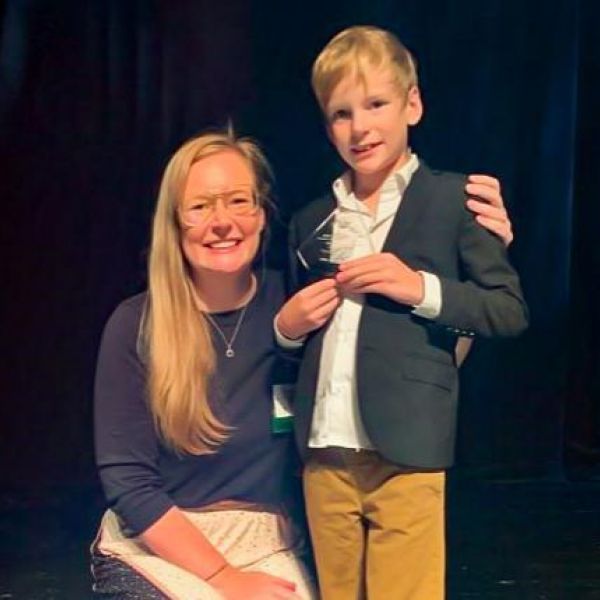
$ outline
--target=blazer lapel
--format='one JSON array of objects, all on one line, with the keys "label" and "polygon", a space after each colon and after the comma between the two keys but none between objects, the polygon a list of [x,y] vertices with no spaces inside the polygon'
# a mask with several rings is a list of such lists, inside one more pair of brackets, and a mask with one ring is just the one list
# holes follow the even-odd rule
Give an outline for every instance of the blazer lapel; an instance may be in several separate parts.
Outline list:
[{"label": "blazer lapel", "polygon": [[390,230],[382,248],[382,252],[398,250],[402,247],[411,236],[419,227],[419,222],[426,209],[426,202],[423,201],[427,196],[431,174],[429,169],[422,161],[419,168],[413,175],[409,184],[404,193],[399,209],[394,217]]},{"label": "blazer lapel", "polygon": [[[304,233],[308,236],[326,219],[337,206],[333,196],[327,196],[313,206],[310,213],[310,217],[307,221]],[[324,229],[331,233],[332,224],[331,220]]]}]

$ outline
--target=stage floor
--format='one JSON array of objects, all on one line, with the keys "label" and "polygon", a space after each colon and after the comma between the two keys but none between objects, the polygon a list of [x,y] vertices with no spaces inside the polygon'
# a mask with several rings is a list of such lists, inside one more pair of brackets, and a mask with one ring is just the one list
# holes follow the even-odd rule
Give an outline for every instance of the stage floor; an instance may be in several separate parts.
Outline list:
[{"label": "stage floor", "polygon": [[[600,600],[600,482],[490,481],[483,481],[454,475],[449,483],[448,500],[448,599],[587,600]],[[79,600],[91,597],[87,552],[102,505],[97,489],[80,487],[46,492],[44,498],[31,498],[15,492],[0,495],[0,600]],[[401,571],[402,560],[399,556],[398,564]]]}]

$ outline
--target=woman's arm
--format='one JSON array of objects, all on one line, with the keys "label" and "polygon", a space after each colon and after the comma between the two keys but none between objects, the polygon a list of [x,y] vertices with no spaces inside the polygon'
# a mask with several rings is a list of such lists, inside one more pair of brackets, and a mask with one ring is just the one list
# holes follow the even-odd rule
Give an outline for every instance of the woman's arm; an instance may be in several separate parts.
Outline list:
[{"label": "woman's arm", "polygon": [[185,516],[180,510],[174,507],[142,533],[141,538],[155,554],[172,563],[179,566],[205,580],[222,593],[227,600],[245,600],[278,598],[295,600],[299,597],[294,593],[295,584],[284,579],[260,572],[243,572],[230,565],[223,556]]},{"label": "woman's arm", "polygon": [[[474,174],[469,176],[465,189],[468,195],[466,206],[476,215],[476,219],[479,224],[499,236],[508,247],[514,238],[510,219],[504,205],[500,183],[496,178],[485,175]],[[461,366],[471,350],[473,338],[458,338],[455,350],[455,358],[457,366]]]},{"label": "woman's arm", "polygon": [[205,580],[209,580],[228,566],[226,559],[186,517],[176,506],[169,510],[147,529],[140,536],[146,545],[157,555],[172,563],[181,567]]},{"label": "woman's arm", "polygon": [[500,237],[506,246],[510,245],[513,239],[512,225],[504,205],[499,181],[492,176],[474,174],[469,176],[467,184],[465,188],[468,195],[466,205],[476,216],[478,223]]},{"label": "woman's arm", "polygon": [[170,496],[163,491],[164,485],[158,466],[159,442],[147,404],[146,393],[146,370],[138,353],[138,335],[142,298],[138,297],[129,300],[119,306],[108,321],[101,342],[96,373],[94,408],[96,459],[101,480],[110,506],[156,555],[206,580],[221,592],[227,600],[241,600],[263,598],[295,598],[293,583],[264,573],[242,572],[230,566],[224,557],[175,505]]}]

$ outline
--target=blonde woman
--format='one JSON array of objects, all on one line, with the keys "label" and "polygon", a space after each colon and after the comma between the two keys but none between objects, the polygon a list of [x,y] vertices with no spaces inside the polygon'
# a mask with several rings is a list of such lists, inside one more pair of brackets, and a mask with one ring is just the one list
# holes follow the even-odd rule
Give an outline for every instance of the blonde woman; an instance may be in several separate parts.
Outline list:
[{"label": "blonde woman", "polygon": [[245,599],[314,599],[311,582],[297,555],[303,543],[286,516],[286,503],[294,491],[294,468],[289,436],[271,431],[274,374],[279,366],[272,333],[272,319],[284,299],[282,281],[273,273],[256,274],[252,267],[260,247],[266,219],[265,208],[269,191],[269,167],[254,142],[221,133],[200,135],[180,148],[166,167],[154,218],[149,267],[149,291],[122,302],[107,322],[99,353],[95,391],[95,424],[97,464],[109,505],[93,548],[94,591],[102,598]]},{"label": "blonde woman", "polygon": [[[97,465],[109,506],[92,549],[92,569],[96,598],[127,600],[181,599],[190,600],[316,599],[312,583],[299,556],[303,547],[302,535],[292,527],[286,509],[300,495],[294,473],[298,471],[289,435],[278,433],[272,419],[274,398],[282,392],[286,369],[279,360],[272,332],[273,317],[284,301],[283,284],[278,273],[252,270],[262,243],[269,193],[269,167],[255,143],[226,133],[208,133],[192,139],[175,153],[165,171],[154,217],[147,292],[127,299],[117,307],[106,325],[99,353],[95,389],[95,426]],[[511,235],[496,180],[483,180],[470,191],[489,200],[475,207],[506,238]]]}]

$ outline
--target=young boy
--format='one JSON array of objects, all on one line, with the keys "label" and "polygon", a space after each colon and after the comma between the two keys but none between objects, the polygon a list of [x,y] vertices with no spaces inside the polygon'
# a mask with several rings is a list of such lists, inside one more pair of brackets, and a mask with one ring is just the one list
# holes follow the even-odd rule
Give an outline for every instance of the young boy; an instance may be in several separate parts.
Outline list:
[{"label": "young boy", "polygon": [[[330,241],[331,255],[347,255],[334,275],[307,285],[284,305],[276,320],[276,329],[283,338],[305,343],[294,405],[296,438],[306,462],[304,477],[306,505],[323,600],[436,600],[444,597],[444,471],[453,461],[458,385],[455,351],[458,336],[515,336],[525,329],[528,315],[517,275],[509,263],[502,241],[479,226],[464,204],[464,177],[430,170],[408,147],[408,129],[419,122],[423,111],[413,57],[391,33],[372,27],[353,27],[335,36],[314,61],[312,86],[325,116],[329,138],[350,170],[333,184],[333,194],[309,204],[291,220],[290,244],[294,259],[312,244]],[[303,256],[293,265],[299,287],[313,280]]]}]

